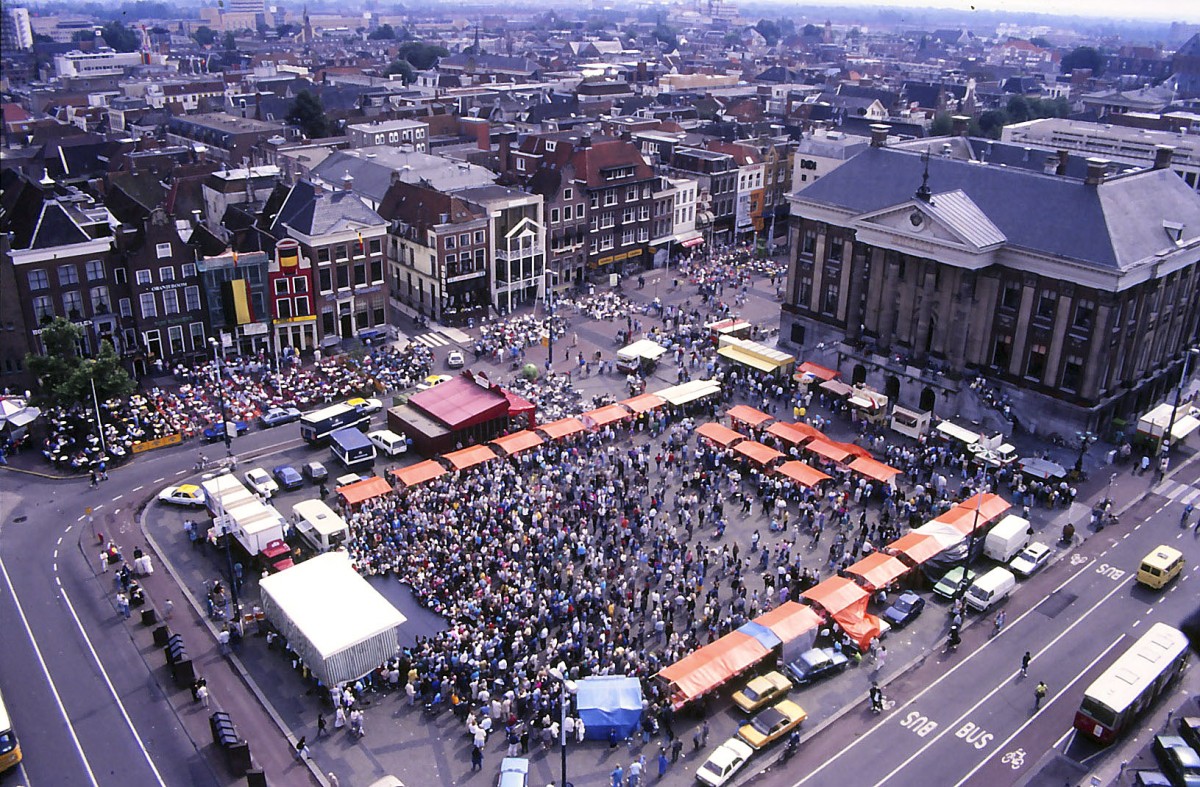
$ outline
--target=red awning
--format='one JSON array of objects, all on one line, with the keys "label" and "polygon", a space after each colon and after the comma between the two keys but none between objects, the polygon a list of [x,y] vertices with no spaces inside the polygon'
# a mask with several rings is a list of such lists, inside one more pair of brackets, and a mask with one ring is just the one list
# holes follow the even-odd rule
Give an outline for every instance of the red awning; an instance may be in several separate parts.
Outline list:
[{"label": "red awning", "polygon": [[798,378],[806,374],[811,375],[823,381],[831,380],[839,376],[839,372],[814,363],[805,361],[797,368],[795,376]]},{"label": "red awning", "polygon": [[586,424],[590,421],[598,427],[626,419],[630,418],[631,413],[619,404],[611,404],[606,406],[593,410],[587,412],[581,415],[579,419],[581,423]]},{"label": "red awning", "polygon": [[804,486],[812,487],[832,477],[798,460],[794,460],[785,463],[776,468],[777,472],[782,474]]},{"label": "red awning", "polygon": [[537,427],[537,431],[545,435],[548,439],[555,440],[585,431],[586,429],[579,419],[572,417],[562,419],[546,424]]},{"label": "red awning", "polygon": [[726,412],[732,421],[738,421],[746,424],[752,427],[757,427],[768,421],[772,420],[773,417],[755,408],[744,405],[737,405]]},{"label": "red awning", "polygon": [[508,403],[508,414],[510,418],[528,417],[531,424],[534,423],[533,419],[536,409],[536,405],[520,396],[504,389],[504,394]]},{"label": "red awning", "polygon": [[901,558],[915,566],[922,564],[943,551],[945,547],[938,539],[930,535],[914,532],[910,532],[885,547],[886,551]]},{"label": "red awning", "polygon": [[745,436],[716,422],[710,422],[701,425],[696,430],[697,434],[723,447],[727,448],[741,440],[746,440]]},{"label": "red awning", "polygon": [[734,452],[743,456],[760,465],[764,466],[777,459],[784,457],[784,454],[775,449],[758,442],[750,440],[744,440],[733,447]]},{"label": "red awning", "polygon": [[849,463],[850,469],[875,480],[885,483],[890,483],[894,477],[902,472],[872,458],[859,456]]},{"label": "red awning", "polygon": [[801,445],[809,440],[814,439],[795,427],[795,425],[789,424],[782,422],[777,422],[770,425],[766,430],[766,432],[792,445]]},{"label": "red awning", "polygon": [[816,604],[826,611],[829,615],[834,616],[858,602],[865,600],[868,596],[867,592],[853,581],[847,578],[834,576],[805,591],[802,596]]},{"label": "red awning", "polygon": [[956,507],[975,511],[978,507],[981,520],[988,522],[993,521],[1006,512],[1012,505],[999,496],[991,493],[977,493],[977,494],[959,503]]},{"label": "red awning", "polygon": [[336,492],[342,496],[348,505],[356,505],[366,500],[381,496],[392,491],[391,485],[384,479],[377,476],[376,476],[343,486],[337,487]]},{"label": "red awning", "polygon": [[865,557],[849,567],[847,573],[859,578],[867,589],[874,591],[886,587],[899,578],[910,571],[910,567],[891,555],[879,552],[875,552]]},{"label": "red awning", "polygon": [[814,439],[806,444],[803,448],[831,460],[838,462],[842,462],[852,454],[835,444],[822,439]]},{"label": "red awning", "polygon": [[697,237],[682,242],[680,245],[685,248],[692,248],[700,245],[704,243],[704,237]]},{"label": "red awning", "polygon": [[411,487],[428,481],[441,476],[448,472],[444,466],[433,460],[425,460],[412,466],[401,468],[391,471],[392,475],[407,487]]},{"label": "red awning", "polygon": [[767,628],[784,642],[789,642],[799,636],[819,626],[821,622],[821,617],[809,607],[794,601],[788,601],[776,608],[755,618],[754,622]]},{"label": "red awning", "polygon": [[871,641],[878,637],[881,632],[881,623],[878,617],[866,612],[866,600],[861,603],[834,616],[835,623],[857,644],[860,651],[865,652],[870,648]]},{"label": "red awning", "polygon": [[464,470],[497,458],[496,454],[488,445],[475,445],[446,454],[441,458],[450,462],[456,470]]},{"label": "red awning", "polygon": [[653,393],[646,393],[618,402],[638,414],[659,408],[665,404],[665,400]]},{"label": "red awning", "polygon": [[677,707],[708,692],[762,660],[771,651],[755,638],[739,631],[735,631],[696,651],[660,671],[657,676],[669,685],[673,704]]},{"label": "red awning", "polygon": [[537,433],[530,430],[523,430],[491,440],[490,444],[503,450],[505,454],[510,456],[535,447],[542,444],[543,440]]}]

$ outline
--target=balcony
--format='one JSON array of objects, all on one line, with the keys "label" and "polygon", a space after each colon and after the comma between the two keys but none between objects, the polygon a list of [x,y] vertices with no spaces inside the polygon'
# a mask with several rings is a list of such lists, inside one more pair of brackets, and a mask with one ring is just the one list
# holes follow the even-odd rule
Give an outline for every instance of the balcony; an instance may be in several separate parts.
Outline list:
[{"label": "balcony", "polygon": [[526,259],[544,254],[545,250],[543,244],[535,244],[522,248],[513,249],[511,253],[506,250],[497,249],[495,253],[495,258],[497,262],[503,262],[516,261]]}]

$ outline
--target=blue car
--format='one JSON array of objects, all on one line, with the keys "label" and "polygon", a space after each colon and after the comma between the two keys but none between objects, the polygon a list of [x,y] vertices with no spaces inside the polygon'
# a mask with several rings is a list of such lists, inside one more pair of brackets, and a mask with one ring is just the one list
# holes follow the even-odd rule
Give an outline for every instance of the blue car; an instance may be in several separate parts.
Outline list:
[{"label": "blue car", "polygon": [[[217,422],[208,426],[202,431],[201,436],[204,443],[213,443],[218,442],[224,439],[225,431],[223,422]],[[245,421],[230,421],[229,423],[234,424],[236,428],[236,436],[244,435],[249,429],[249,424]]]},{"label": "blue car", "polygon": [[806,685],[839,672],[846,668],[850,660],[840,652],[830,648],[814,648],[805,652],[795,661],[788,664],[787,668],[797,686]]},{"label": "blue car", "polygon": [[295,468],[290,465],[283,465],[273,468],[273,476],[280,487],[286,490],[292,490],[302,487],[304,483],[303,477]]},{"label": "blue car", "polygon": [[921,614],[926,604],[925,599],[912,591],[906,591],[899,596],[892,605],[884,611],[883,616],[893,628],[899,629],[905,626]]}]

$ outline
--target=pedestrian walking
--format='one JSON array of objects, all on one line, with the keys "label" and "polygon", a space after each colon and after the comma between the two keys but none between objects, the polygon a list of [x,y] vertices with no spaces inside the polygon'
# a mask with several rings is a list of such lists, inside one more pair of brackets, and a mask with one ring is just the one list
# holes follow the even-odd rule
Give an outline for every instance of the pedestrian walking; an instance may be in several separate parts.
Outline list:
[{"label": "pedestrian walking", "polygon": [[671,748],[671,762],[674,763],[678,761],[683,748],[683,741],[677,737],[672,741]]},{"label": "pedestrian walking", "polygon": [[881,645],[875,655],[875,660],[876,662],[875,669],[877,673],[882,671],[886,663],[887,657],[887,651],[886,646]]},{"label": "pedestrian walking", "polygon": [[611,787],[623,787],[624,772],[621,765],[617,763],[610,775],[611,777]]},{"label": "pedestrian walking", "polygon": [[701,728],[702,734],[702,744],[706,747],[709,739],[710,731],[710,724],[709,720],[705,719]]},{"label": "pedestrian walking", "polygon": [[669,767],[669,762],[665,747],[661,747],[658,756],[658,776],[659,780],[663,779],[665,776]]},{"label": "pedestrian walking", "polygon": [[317,721],[317,737],[319,738],[324,735],[328,735],[327,725],[327,721],[323,713],[319,713]]},{"label": "pedestrian walking", "polygon": [[172,616],[174,607],[172,600],[168,598],[164,601],[163,614],[164,620],[170,620]]},{"label": "pedestrian walking", "polygon": [[294,749],[295,758],[302,762],[311,755],[307,746],[306,737],[301,737],[296,743]]},{"label": "pedestrian walking", "polygon": [[107,551],[102,551],[100,555],[100,562],[102,569],[102,573],[107,573],[109,564]]},{"label": "pedestrian walking", "polygon": [[1042,700],[1047,696],[1048,688],[1044,681],[1040,681],[1035,690],[1035,710],[1039,709]]},{"label": "pedestrian walking", "polygon": [[327,780],[331,787],[340,787],[340,782],[338,778],[334,772],[330,771],[326,775]]},{"label": "pedestrian walking", "polygon": [[992,636],[998,635],[1006,622],[1006,614],[1004,610],[1000,610],[996,615],[994,619],[994,626]]},{"label": "pedestrian walking", "polygon": [[1023,677],[1027,676],[1027,670],[1032,658],[1030,652],[1026,650],[1021,660],[1021,666],[1020,670],[1022,678]]},{"label": "pedestrian walking", "polygon": [[207,709],[209,706],[209,691],[205,683],[201,683],[197,688],[195,694],[203,707]]},{"label": "pedestrian walking", "polygon": [[472,772],[478,771],[482,771],[483,754],[482,749],[477,745],[473,745],[471,755],[471,768]]},{"label": "pedestrian walking", "polygon": [[[1185,507],[1182,513],[1180,524],[1181,528],[1185,528],[1194,509],[1193,505],[1189,503]],[[1200,524],[1200,519],[1198,519],[1198,524]]]}]

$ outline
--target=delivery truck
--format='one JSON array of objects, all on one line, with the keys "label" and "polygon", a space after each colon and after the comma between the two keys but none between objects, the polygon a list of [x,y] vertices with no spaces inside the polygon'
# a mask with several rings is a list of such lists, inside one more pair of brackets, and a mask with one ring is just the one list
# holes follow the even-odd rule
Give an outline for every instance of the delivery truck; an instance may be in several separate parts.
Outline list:
[{"label": "delivery truck", "polygon": [[274,507],[262,501],[245,487],[239,479],[229,473],[204,481],[201,485],[206,495],[206,503],[213,518],[212,526],[209,531],[209,539],[216,545],[224,544],[224,539],[231,538],[238,549],[257,568],[277,572],[292,566],[291,548],[286,543],[286,522]]},{"label": "delivery truck", "polygon": [[1031,537],[1029,521],[1019,516],[1013,515],[1008,515],[995,525],[987,534],[984,541],[984,554],[1000,563],[1006,563],[1029,543]]}]

